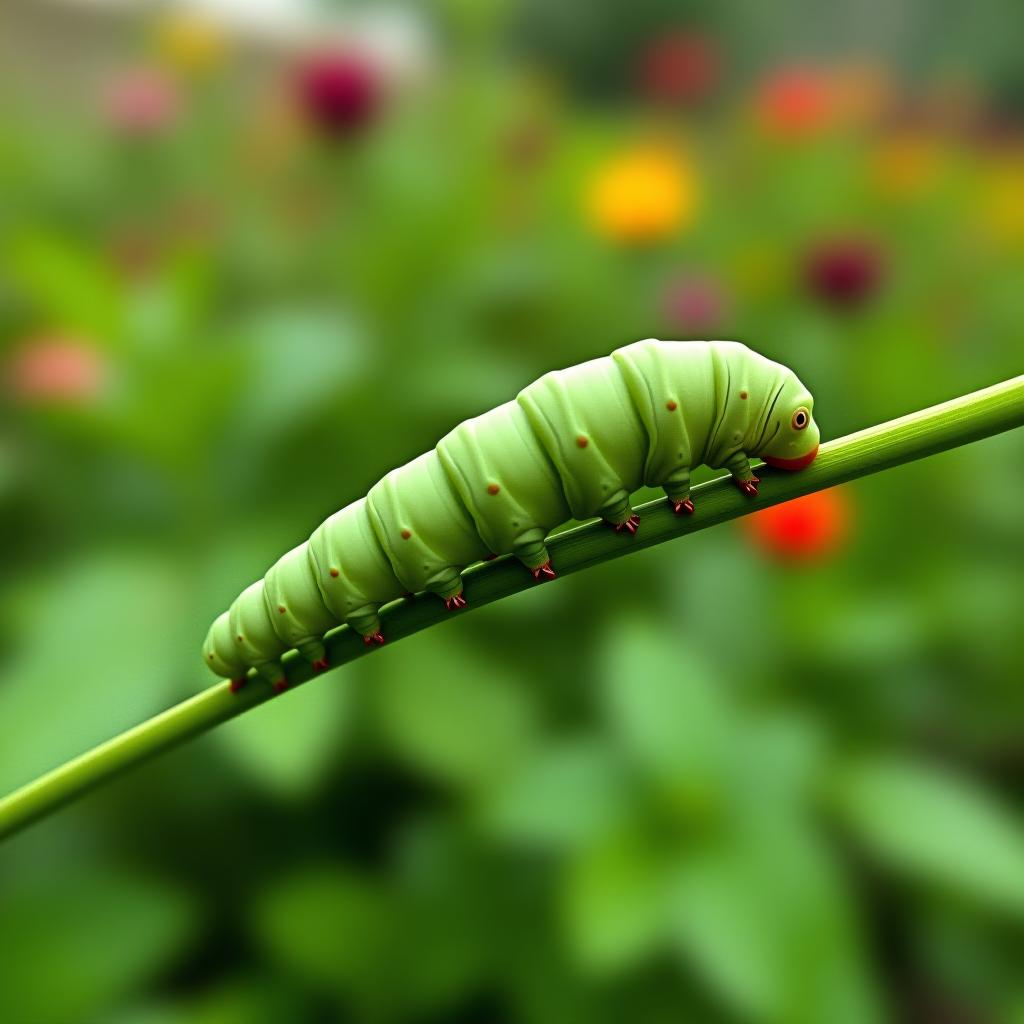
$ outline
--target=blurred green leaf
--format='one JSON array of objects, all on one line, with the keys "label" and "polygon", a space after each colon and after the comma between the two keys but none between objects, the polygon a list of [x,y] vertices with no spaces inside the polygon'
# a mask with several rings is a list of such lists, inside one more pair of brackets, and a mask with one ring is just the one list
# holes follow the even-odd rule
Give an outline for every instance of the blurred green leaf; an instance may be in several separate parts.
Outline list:
[{"label": "blurred green leaf", "polygon": [[199,993],[173,999],[168,997],[147,1001],[103,1017],[103,1024],[276,1024],[283,1020],[306,1020],[303,1011],[304,999],[288,993],[284,986],[275,986],[274,979],[241,976],[214,986]]},{"label": "blurred green leaf", "polygon": [[227,752],[259,784],[283,797],[297,797],[321,779],[333,756],[344,740],[352,701],[351,679],[340,676],[315,686],[303,686],[228,723],[218,731],[218,738]]},{"label": "blurred green leaf", "polygon": [[0,688],[0,717],[4,724],[4,741],[0,746],[0,791],[7,790],[162,709],[178,691],[180,652],[189,641],[185,633],[186,583],[181,565],[149,550],[98,551],[81,561],[56,564],[12,601],[10,612],[21,624],[18,643]]},{"label": "blurred green leaf", "polygon": [[374,658],[373,673],[380,678],[369,686],[382,732],[401,759],[434,777],[475,791],[487,787],[524,763],[534,743],[534,714],[528,690],[498,662],[454,641],[450,630],[439,630],[417,637],[415,642],[382,649]]},{"label": "blurred green leaf", "polygon": [[990,904],[994,909],[1018,915],[1024,913],[1024,831],[1016,817],[988,792],[964,778],[949,771],[893,755],[865,756],[838,773],[833,782],[836,809],[855,835],[879,860],[913,877],[950,888]]},{"label": "blurred green leaf", "polygon": [[734,751],[734,762],[729,771],[733,814],[746,817],[775,817],[787,811],[798,811],[806,806],[824,768],[827,745],[821,724],[810,715],[794,711],[766,712],[751,714],[743,727],[740,740]]},{"label": "blurred green leaf", "polygon": [[754,1020],[815,1024],[820,1021],[861,1024],[882,1018],[858,936],[852,926],[841,885],[826,854],[799,831],[783,826],[735,837],[731,844],[711,847],[680,864],[672,891],[674,930],[681,952],[694,963],[708,985],[744,1016]]},{"label": "blurred green leaf", "polygon": [[165,882],[120,873],[97,873],[74,870],[16,886],[8,884],[0,895],[0,1002],[4,1020],[66,1024],[96,1019],[116,1001],[149,981],[170,964],[192,935],[196,915],[186,899]]},{"label": "blurred green leaf", "polygon": [[586,738],[543,749],[525,765],[522,772],[510,779],[508,784],[493,795],[485,811],[487,825],[504,839],[553,849],[573,849],[610,827],[625,810],[630,796],[624,769],[617,761],[612,751],[596,738]]},{"label": "blurred green leaf", "polygon": [[78,244],[66,235],[34,230],[23,234],[12,243],[8,258],[8,270],[28,298],[38,319],[48,326],[85,332],[96,343],[110,345],[117,329],[119,316],[119,296],[115,279],[94,249]]},{"label": "blurred green leaf", "polygon": [[403,983],[395,1001],[410,1010],[438,1012],[473,993],[490,974],[506,943],[495,940],[495,923],[500,920],[506,928],[495,889],[492,861],[456,819],[437,815],[415,820],[404,830],[398,844],[392,875],[399,922],[390,956],[392,965],[400,970]]},{"label": "blurred green leaf", "polygon": [[[246,437],[248,444],[261,444],[260,438],[279,434],[310,418],[328,400],[339,400],[361,386],[368,363],[369,353],[363,336],[351,317],[329,309],[322,311],[301,308],[265,310],[250,317],[237,331],[237,342],[246,355],[248,378],[240,389],[236,428]],[[340,455],[355,439],[339,438],[335,452]]]},{"label": "blurred green leaf", "polygon": [[610,834],[569,860],[562,888],[562,904],[568,939],[580,962],[588,969],[600,973],[616,972],[632,966],[656,949],[668,933],[669,922],[670,866],[662,852],[629,830],[620,830]]},{"label": "blurred green leaf", "polygon": [[693,641],[682,636],[677,642],[647,620],[625,616],[617,620],[605,639],[602,673],[604,679],[603,698],[609,727],[631,757],[655,775],[666,777],[686,776],[710,782],[721,778],[735,743],[735,725],[727,694],[722,689],[728,682],[719,678],[705,665]]},{"label": "blurred green leaf", "polygon": [[276,963],[329,992],[357,993],[383,984],[390,974],[388,951],[395,924],[391,899],[380,885],[340,867],[307,865],[272,883],[255,901],[254,920],[255,931]]}]

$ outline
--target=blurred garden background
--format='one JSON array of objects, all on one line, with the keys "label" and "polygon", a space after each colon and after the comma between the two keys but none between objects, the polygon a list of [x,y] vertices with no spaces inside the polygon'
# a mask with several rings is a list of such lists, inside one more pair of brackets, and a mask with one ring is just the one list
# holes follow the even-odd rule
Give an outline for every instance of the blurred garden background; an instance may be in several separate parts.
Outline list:
[{"label": "blurred garden background", "polygon": [[[737,338],[793,367],[812,390],[824,439],[1017,375],[1024,361],[1024,10],[1015,0],[743,3],[654,0],[441,0],[407,5],[213,2],[191,6],[6,0],[0,21],[0,793],[214,682],[198,656],[208,622],[281,554],[390,469],[432,446],[452,425],[508,399],[540,374],[642,338]],[[394,645],[263,707],[118,781],[0,846],[0,1021],[135,1024],[302,1022],[1024,1022],[1024,436],[1017,431],[542,586]]]}]

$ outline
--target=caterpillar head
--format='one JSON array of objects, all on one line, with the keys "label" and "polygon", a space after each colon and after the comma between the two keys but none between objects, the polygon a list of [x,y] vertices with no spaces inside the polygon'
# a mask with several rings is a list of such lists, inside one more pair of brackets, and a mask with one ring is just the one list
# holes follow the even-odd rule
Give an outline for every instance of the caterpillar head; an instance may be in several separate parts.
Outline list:
[{"label": "caterpillar head", "polygon": [[806,388],[792,372],[787,370],[782,387],[775,401],[765,429],[765,442],[757,455],[771,466],[788,470],[799,470],[809,465],[817,455],[820,437],[819,429],[813,418],[813,398]]}]

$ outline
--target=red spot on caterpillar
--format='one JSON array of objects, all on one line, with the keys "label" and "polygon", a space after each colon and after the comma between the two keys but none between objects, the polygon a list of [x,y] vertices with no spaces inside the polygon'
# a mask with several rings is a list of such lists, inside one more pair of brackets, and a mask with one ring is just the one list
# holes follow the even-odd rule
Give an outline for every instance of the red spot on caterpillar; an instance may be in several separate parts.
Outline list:
[{"label": "red spot on caterpillar", "polygon": [[411,531],[407,529],[402,529],[400,535],[402,539],[406,540],[410,539],[411,535]]},{"label": "red spot on caterpillar", "polygon": [[280,614],[284,614],[286,612],[286,608],[283,604],[278,606],[278,611]]},{"label": "red spot on caterpillar", "polygon": [[500,486],[494,483],[492,483],[487,486],[487,493],[491,495],[497,495],[500,491]]},{"label": "red spot on caterpillar", "polygon": [[339,570],[333,566],[330,570],[330,576],[336,578],[339,576]]},{"label": "red spot on caterpillar", "polygon": [[666,409],[671,412],[674,412],[678,407],[677,402],[673,400],[669,400],[666,404]]},{"label": "red spot on caterpillar", "polygon": [[576,443],[578,447],[582,449],[587,447],[589,443],[587,436],[579,435],[576,439]]},{"label": "red spot on caterpillar", "polygon": [[740,399],[745,400],[748,398],[748,392],[745,390],[741,391],[740,391],[739,395]]}]

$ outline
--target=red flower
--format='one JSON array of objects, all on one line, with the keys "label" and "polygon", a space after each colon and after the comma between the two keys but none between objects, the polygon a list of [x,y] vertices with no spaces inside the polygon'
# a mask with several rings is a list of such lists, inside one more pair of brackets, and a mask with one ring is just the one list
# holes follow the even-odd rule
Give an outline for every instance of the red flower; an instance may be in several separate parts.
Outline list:
[{"label": "red flower", "polygon": [[720,76],[720,64],[719,55],[712,41],[706,36],[693,32],[678,32],[669,34],[653,42],[642,56],[639,71],[640,83],[645,92],[655,100],[672,103],[694,103],[704,98],[716,85]]},{"label": "red flower", "polygon": [[355,54],[344,52],[330,52],[311,56],[300,69],[297,82],[298,97],[307,119],[326,136],[340,138],[358,134],[369,125],[378,108],[379,92],[377,77],[368,62]]},{"label": "red flower", "polygon": [[725,315],[727,305],[726,298],[716,280],[710,276],[696,274],[683,277],[672,283],[665,293],[664,302],[665,313],[670,324],[690,334],[711,330],[721,326]]},{"label": "red flower", "polygon": [[111,126],[123,134],[134,136],[156,135],[168,128],[178,115],[180,106],[179,95],[172,81],[159,71],[148,69],[135,69],[119,73],[107,82],[103,92],[102,103],[104,113]]},{"label": "red flower", "polygon": [[827,81],[821,74],[808,69],[784,69],[776,73],[761,84],[756,99],[757,110],[761,124],[771,135],[793,139],[815,135],[825,126],[832,113],[831,97]]},{"label": "red flower", "polygon": [[839,239],[827,241],[813,248],[806,257],[804,275],[808,287],[817,298],[833,307],[850,308],[863,304],[878,287],[882,269],[880,254],[874,245],[864,240],[852,239]]},{"label": "red flower", "polygon": [[756,546],[769,555],[785,561],[807,561],[818,560],[836,551],[845,541],[849,532],[850,507],[845,491],[836,487],[787,501],[744,517],[742,523],[750,539]]},{"label": "red flower", "polygon": [[75,404],[87,404],[97,397],[103,385],[106,374],[105,362],[95,348],[76,338],[57,335],[52,337],[41,337],[27,344],[14,353],[7,366],[8,385],[13,394],[24,401]]}]

